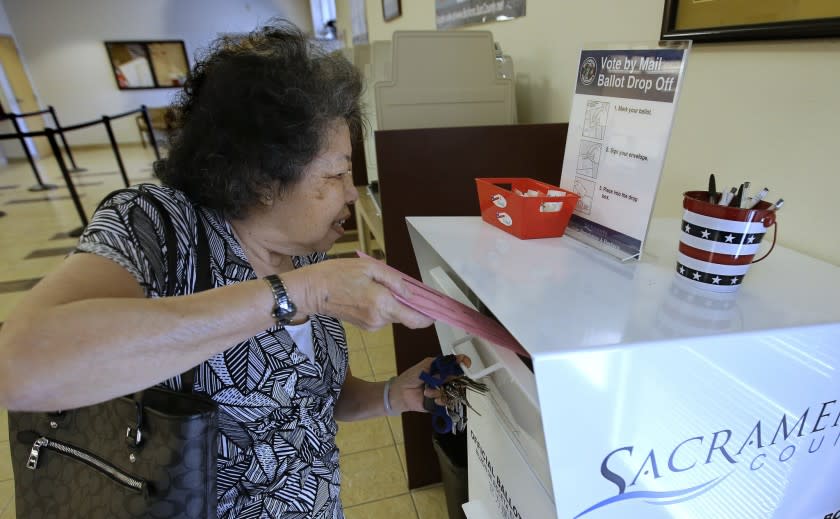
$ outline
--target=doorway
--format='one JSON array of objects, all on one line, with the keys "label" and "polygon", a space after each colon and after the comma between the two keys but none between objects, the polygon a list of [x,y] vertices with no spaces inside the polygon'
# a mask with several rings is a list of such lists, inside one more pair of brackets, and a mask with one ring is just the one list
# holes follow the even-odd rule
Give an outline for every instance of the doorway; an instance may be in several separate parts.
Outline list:
[{"label": "doorway", "polygon": [[[19,54],[13,38],[7,35],[0,35],[0,64],[3,69],[0,74],[0,86],[3,90],[8,106],[3,107],[7,112],[16,113],[27,113],[41,110],[40,106]],[[27,145],[33,156],[42,158],[50,156],[51,152],[49,144],[45,138],[27,138]],[[43,131],[45,127],[43,116],[32,116],[18,119],[22,131],[27,132]]]}]

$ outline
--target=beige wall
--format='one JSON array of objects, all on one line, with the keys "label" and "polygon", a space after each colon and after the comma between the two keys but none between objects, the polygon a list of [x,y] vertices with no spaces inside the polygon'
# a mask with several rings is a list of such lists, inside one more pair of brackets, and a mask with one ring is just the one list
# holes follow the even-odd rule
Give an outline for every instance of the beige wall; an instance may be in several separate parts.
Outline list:
[{"label": "beige wall", "polygon": [[[746,181],[772,189],[769,198],[785,197],[786,203],[780,214],[779,243],[840,265],[840,233],[833,201],[840,199],[840,98],[840,39],[825,40],[695,45],[689,57],[685,81],[654,212],[655,216],[679,216],[682,191],[703,188],[710,172],[715,172],[720,184]],[[490,31],[514,61],[520,123],[567,122],[579,50],[584,42],[651,41],[659,37],[663,0],[591,0],[587,1],[527,0],[527,16],[516,20],[471,27]],[[435,29],[433,1],[402,1],[403,16],[389,23],[383,22],[381,0],[366,0],[370,40],[390,39],[393,31]],[[338,22],[350,40],[349,0],[337,0]]]}]

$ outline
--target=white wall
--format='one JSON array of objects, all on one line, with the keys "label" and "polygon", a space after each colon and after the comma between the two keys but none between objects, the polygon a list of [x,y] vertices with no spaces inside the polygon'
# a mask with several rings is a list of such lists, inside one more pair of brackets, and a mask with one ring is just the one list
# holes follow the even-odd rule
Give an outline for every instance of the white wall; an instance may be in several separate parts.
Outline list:
[{"label": "white wall", "polygon": [[[136,40],[177,39],[184,40],[191,67],[194,63],[194,53],[207,45],[221,33],[247,32],[274,17],[288,18],[306,32],[312,31],[308,0],[4,0],[8,23],[13,31],[42,106],[53,105],[65,126],[135,109],[141,105],[158,106],[169,104],[177,89],[120,91],[117,87],[103,42],[107,40]],[[68,134],[70,144],[91,144],[109,142],[102,125]],[[140,141],[133,117],[127,117],[113,123],[119,142]],[[0,12],[0,33],[4,22]]]},{"label": "white wall", "polygon": [[[756,186],[769,186],[771,198],[785,197],[786,205],[779,215],[779,243],[840,265],[840,241],[833,195],[840,192],[840,169],[836,155],[840,142],[840,39],[695,45],[688,60],[686,78],[654,211],[655,215],[674,216],[681,214],[681,192],[703,188],[710,172],[716,172],[719,182],[734,183],[749,180]],[[470,27],[465,30],[489,30],[514,61],[520,123],[568,122],[580,47],[586,42],[629,42],[658,40],[663,10],[663,0],[591,0],[587,1],[527,0],[527,16],[515,20]],[[390,39],[394,30],[435,30],[434,2],[402,2],[403,16],[388,24],[383,21],[381,0],[366,0],[369,40]],[[349,31],[349,0],[337,0],[339,30]]]},{"label": "white wall", "polygon": [[0,34],[11,35],[13,32],[10,24],[8,18],[6,11],[2,2],[0,2]]}]

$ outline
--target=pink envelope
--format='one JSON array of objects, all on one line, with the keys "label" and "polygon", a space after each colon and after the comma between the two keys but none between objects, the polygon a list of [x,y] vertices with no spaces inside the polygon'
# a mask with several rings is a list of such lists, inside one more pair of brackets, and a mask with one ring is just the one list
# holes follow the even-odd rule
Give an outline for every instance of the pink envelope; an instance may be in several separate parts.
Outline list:
[{"label": "pink envelope", "polygon": [[[494,320],[411,277],[381,262],[389,269],[402,277],[409,285],[411,295],[407,298],[394,294],[395,298],[403,304],[430,318],[444,322],[526,357],[531,356],[507,330]],[[358,257],[376,260],[358,250]]]}]

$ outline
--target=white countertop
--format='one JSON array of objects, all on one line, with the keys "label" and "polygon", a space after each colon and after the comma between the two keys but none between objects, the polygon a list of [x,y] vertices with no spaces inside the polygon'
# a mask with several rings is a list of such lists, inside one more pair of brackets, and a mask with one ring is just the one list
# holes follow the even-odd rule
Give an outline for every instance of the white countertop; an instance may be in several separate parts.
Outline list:
[{"label": "white countertop", "polygon": [[[729,294],[709,292],[690,286],[675,273],[680,221],[676,219],[653,219],[642,260],[625,264],[570,237],[529,240],[521,240],[487,224],[478,217],[408,217],[408,221],[533,356],[548,355],[582,349],[727,333],[738,333],[840,322],[840,268],[777,245],[768,258],[750,268],[739,291]],[[762,254],[772,239],[771,230],[766,238]]]}]

